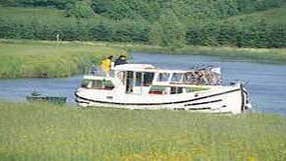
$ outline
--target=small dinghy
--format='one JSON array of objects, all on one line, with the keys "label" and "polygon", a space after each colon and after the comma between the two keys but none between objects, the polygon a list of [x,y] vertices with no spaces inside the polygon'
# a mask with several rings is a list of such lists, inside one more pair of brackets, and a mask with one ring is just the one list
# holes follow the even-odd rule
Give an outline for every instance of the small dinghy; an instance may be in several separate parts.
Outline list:
[{"label": "small dinghy", "polygon": [[66,103],[67,97],[63,97],[49,96],[45,96],[38,92],[34,91],[30,94],[32,95],[26,96],[27,101],[32,102],[46,102],[51,103],[58,104],[62,105]]}]

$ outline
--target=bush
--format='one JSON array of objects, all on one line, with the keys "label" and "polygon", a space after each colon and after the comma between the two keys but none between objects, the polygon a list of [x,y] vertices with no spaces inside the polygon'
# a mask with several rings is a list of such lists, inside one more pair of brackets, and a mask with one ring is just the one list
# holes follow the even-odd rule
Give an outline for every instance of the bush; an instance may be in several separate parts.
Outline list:
[{"label": "bush", "polygon": [[94,13],[91,7],[87,2],[83,1],[77,1],[74,5],[70,4],[67,7],[67,16],[73,16],[77,18],[89,18],[93,16],[94,14]]},{"label": "bush", "polygon": [[148,42],[152,45],[157,45],[161,46],[165,45],[163,43],[163,29],[161,25],[159,24],[161,23],[155,22],[156,23],[152,24],[148,37]]},{"label": "bush", "polygon": [[163,46],[181,47],[184,43],[185,45],[185,29],[183,25],[184,24],[181,24],[175,14],[171,10],[167,10],[165,14],[162,14],[159,20],[160,25],[161,23],[162,29],[162,42]]}]

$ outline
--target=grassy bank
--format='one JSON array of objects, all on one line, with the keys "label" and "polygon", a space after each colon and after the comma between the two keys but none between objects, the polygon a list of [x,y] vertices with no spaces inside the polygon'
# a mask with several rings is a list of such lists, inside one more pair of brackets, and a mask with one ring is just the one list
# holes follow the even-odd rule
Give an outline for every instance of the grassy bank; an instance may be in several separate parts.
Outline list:
[{"label": "grassy bank", "polygon": [[126,52],[122,50],[109,47],[85,44],[73,42],[66,43],[64,42],[59,43],[50,41],[32,41],[0,40],[0,78],[7,78],[30,77],[61,77],[70,76],[75,74],[84,72],[91,64],[98,64],[99,60],[104,56],[109,55],[113,55],[126,54]]},{"label": "grassy bank", "polygon": [[144,45],[135,45],[131,47],[127,46],[123,47],[131,51],[155,52],[158,53],[179,54],[201,55],[210,56],[216,56],[224,58],[233,59],[244,59],[256,62],[265,63],[272,63],[285,64],[286,62],[286,49],[284,48],[277,49],[275,48],[270,49],[266,48],[249,48],[227,47],[221,47],[199,46],[185,46],[181,48],[175,49],[160,47]]},{"label": "grassy bank", "polygon": [[186,112],[168,111],[148,111],[105,109],[80,109],[42,104],[24,104],[0,103],[0,160],[10,161],[11,160],[39,161],[44,160],[75,160],[79,161],[96,160],[173,160],[239,161],[257,161],[261,160],[268,161],[285,160],[286,148],[286,118],[278,116],[259,114],[252,114],[233,116],[198,114]]},{"label": "grassy bank", "polygon": [[58,43],[54,41],[43,41],[21,40],[10,40],[0,39],[0,78],[36,77],[64,77],[79,73],[83,73],[91,64],[98,64],[99,60],[104,56],[109,55],[127,54],[127,52],[143,52],[156,53],[179,54],[201,55],[216,56],[232,59],[248,59],[252,61],[271,63],[277,63],[286,64],[286,49],[260,49],[246,48],[224,47],[185,46],[175,49],[157,46],[146,45],[142,44],[124,43],[94,42],[65,41]]},{"label": "grassy bank", "polygon": [[194,46],[186,45],[181,48],[162,47],[160,46],[149,45],[134,43],[126,43],[96,42],[82,42],[90,45],[111,47],[116,48],[120,48],[126,51],[131,52],[142,52],[153,53],[176,54],[184,54],[195,55],[216,56],[231,59],[246,59],[252,61],[263,63],[271,63],[286,64],[286,48],[249,48],[227,47],[221,47],[199,46]]}]

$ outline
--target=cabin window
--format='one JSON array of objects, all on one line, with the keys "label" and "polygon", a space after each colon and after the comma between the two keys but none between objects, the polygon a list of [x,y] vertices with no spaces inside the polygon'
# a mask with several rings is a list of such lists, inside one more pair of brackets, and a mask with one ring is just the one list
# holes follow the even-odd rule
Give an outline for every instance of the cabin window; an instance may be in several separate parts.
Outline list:
[{"label": "cabin window", "polygon": [[168,92],[167,91],[167,87],[163,86],[152,86],[150,89],[149,94],[167,94]]},{"label": "cabin window", "polygon": [[171,81],[174,82],[180,82],[182,78],[183,74],[181,73],[174,73],[172,76]]},{"label": "cabin window", "polygon": [[81,86],[82,88],[93,89],[99,89],[108,90],[112,90],[114,87],[113,83],[109,80],[84,80],[83,82],[82,80]]},{"label": "cabin window", "polygon": [[136,72],[136,77],[135,86],[141,86],[142,84],[142,73],[140,72]]},{"label": "cabin window", "polygon": [[188,87],[186,88],[185,88],[187,93],[201,91],[210,89],[206,87]]},{"label": "cabin window", "polygon": [[81,83],[81,87],[84,88],[91,88],[92,86],[92,80],[83,80]]},{"label": "cabin window", "polygon": [[144,72],[143,85],[146,86],[150,86],[151,85],[154,78],[154,73],[146,72],[145,74]]},{"label": "cabin window", "polygon": [[94,89],[98,89],[103,88],[103,81],[101,80],[93,80],[92,83],[92,88]]},{"label": "cabin window", "polygon": [[171,73],[159,73],[159,75],[157,79],[158,82],[167,82],[169,80],[170,74]]},{"label": "cabin window", "polygon": [[170,94],[178,94],[183,93],[183,88],[181,87],[171,87]]},{"label": "cabin window", "polygon": [[197,80],[197,79],[196,75],[192,72],[188,72],[184,74],[183,78],[183,82],[187,84],[196,84]]},{"label": "cabin window", "polygon": [[103,80],[103,89],[107,90],[111,90],[115,87],[114,86],[111,80]]}]

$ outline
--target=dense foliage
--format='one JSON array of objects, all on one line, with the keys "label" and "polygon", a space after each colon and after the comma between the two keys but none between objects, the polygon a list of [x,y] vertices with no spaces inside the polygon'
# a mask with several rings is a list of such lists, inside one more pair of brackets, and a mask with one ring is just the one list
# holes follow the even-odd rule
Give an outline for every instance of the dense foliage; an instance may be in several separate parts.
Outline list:
[{"label": "dense foliage", "polygon": [[[132,42],[140,42],[164,46],[179,47],[185,44],[198,45],[226,45],[244,47],[286,47],[286,23],[269,23],[261,17],[257,17],[251,21],[226,21],[229,17],[261,11],[268,10],[272,8],[283,6],[286,0],[171,0],[155,0],[151,1],[147,0],[49,0],[0,0],[0,4],[4,6],[29,7],[41,7],[58,8],[56,9],[50,9],[60,13],[57,15],[41,14],[40,11],[30,11],[35,14],[32,16],[15,11],[13,15],[9,15],[4,11],[0,11],[0,38],[17,38],[36,39],[55,40],[55,35],[60,34],[62,40],[90,40],[109,41]],[[1,7],[2,10],[7,7]],[[42,10],[48,10],[43,8]]]},{"label": "dense foliage", "polygon": [[194,45],[217,46],[225,45],[226,46],[249,47],[257,47],[261,48],[265,47],[270,48],[272,47],[277,48],[282,47],[286,47],[286,25],[274,24],[270,24],[263,22],[265,21],[254,22],[250,24],[236,23],[228,23],[224,22],[218,23],[211,23],[199,26],[190,27],[187,33],[186,39],[188,44]]}]

